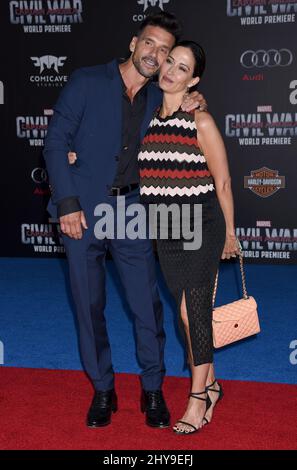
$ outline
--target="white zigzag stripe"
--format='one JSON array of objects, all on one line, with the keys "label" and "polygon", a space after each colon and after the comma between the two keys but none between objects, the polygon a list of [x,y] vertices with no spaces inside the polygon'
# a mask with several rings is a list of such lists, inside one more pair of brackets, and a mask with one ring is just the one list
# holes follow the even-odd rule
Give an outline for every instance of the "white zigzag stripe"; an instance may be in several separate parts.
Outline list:
[{"label": "white zigzag stripe", "polygon": [[160,121],[156,116],[155,118],[153,118],[150,124],[150,128],[151,127],[155,125],[166,127],[164,126],[175,126],[179,128],[181,127],[187,129],[194,130],[196,129],[196,125],[194,121],[186,121],[185,119],[181,119],[175,118],[167,120],[169,121],[164,122]]},{"label": "white zigzag stripe", "polygon": [[184,162],[184,161],[188,162],[203,163],[207,162],[204,156],[200,154],[199,155],[183,153],[175,152],[155,152],[141,151],[138,156],[138,159],[143,161],[146,160],[150,161],[151,160],[157,161],[157,160],[161,161],[165,160]]},{"label": "white zigzag stripe", "polygon": [[152,194],[156,196],[177,196],[175,195],[181,196],[185,196],[183,195],[190,196],[194,195],[198,196],[201,193],[205,194],[209,191],[213,191],[215,189],[213,184],[194,186],[188,188],[185,187],[181,188],[167,188],[158,186],[156,187],[152,186],[146,187],[148,186],[141,186],[140,190],[140,194],[150,195]]}]

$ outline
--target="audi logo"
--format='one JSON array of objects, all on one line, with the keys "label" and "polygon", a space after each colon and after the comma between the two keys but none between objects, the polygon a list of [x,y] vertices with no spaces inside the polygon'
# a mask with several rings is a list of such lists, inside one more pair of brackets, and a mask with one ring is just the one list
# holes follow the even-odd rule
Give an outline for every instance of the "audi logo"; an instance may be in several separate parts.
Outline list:
[{"label": "audi logo", "polygon": [[291,51],[284,48],[279,50],[274,49],[270,49],[266,51],[261,49],[256,51],[248,50],[243,53],[240,58],[240,62],[244,68],[251,68],[255,67],[259,68],[270,67],[270,68],[279,66],[280,67],[286,67],[291,65],[293,61],[293,55]]},{"label": "audi logo", "polygon": [[46,183],[48,179],[47,171],[43,168],[35,168],[31,173],[31,177],[33,181],[37,184],[39,184]]}]

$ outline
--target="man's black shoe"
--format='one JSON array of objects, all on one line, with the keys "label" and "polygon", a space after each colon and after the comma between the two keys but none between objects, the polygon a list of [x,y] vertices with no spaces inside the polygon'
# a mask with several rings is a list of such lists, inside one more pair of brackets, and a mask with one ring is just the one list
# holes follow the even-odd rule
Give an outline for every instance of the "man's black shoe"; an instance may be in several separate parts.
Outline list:
[{"label": "man's black shoe", "polygon": [[111,423],[111,413],[117,411],[117,398],[116,394],[114,390],[110,390],[108,391],[95,391],[95,394],[87,416],[87,426],[94,428],[106,426]]},{"label": "man's black shoe", "polygon": [[166,428],[170,426],[170,415],[167,407],[161,390],[151,391],[144,391],[143,389],[141,399],[141,411],[146,413],[146,423],[148,426],[162,428]]}]

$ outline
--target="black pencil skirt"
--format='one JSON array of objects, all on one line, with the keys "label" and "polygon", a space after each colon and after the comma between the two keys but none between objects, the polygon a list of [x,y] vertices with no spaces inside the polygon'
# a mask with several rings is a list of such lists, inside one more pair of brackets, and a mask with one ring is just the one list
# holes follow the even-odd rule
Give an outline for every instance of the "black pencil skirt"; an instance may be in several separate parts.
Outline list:
[{"label": "black pencil skirt", "polygon": [[195,250],[184,250],[184,242],[188,242],[181,235],[179,239],[163,239],[157,238],[157,247],[160,264],[166,283],[176,302],[180,328],[187,345],[184,328],[180,315],[180,307],[184,291],[185,296],[190,335],[191,349],[195,366],[213,362],[212,312],[212,300],[215,278],[224,246],[226,233],[225,219],[216,195],[202,204],[202,244],[200,248]]}]

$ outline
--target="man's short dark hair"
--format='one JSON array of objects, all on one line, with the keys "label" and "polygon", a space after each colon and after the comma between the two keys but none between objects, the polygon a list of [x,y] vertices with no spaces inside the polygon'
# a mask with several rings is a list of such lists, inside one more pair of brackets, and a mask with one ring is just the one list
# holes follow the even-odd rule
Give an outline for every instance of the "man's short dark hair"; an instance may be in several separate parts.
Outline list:
[{"label": "man's short dark hair", "polygon": [[138,36],[141,34],[145,27],[150,26],[154,26],[159,27],[165,30],[170,33],[174,36],[176,42],[178,41],[181,35],[182,28],[180,23],[174,14],[167,12],[160,12],[155,14],[149,15],[144,19],[140,25],[138,32]]}]

